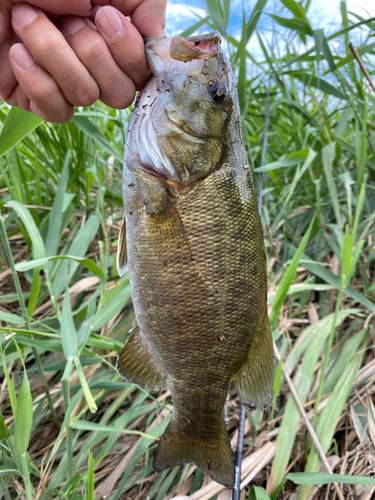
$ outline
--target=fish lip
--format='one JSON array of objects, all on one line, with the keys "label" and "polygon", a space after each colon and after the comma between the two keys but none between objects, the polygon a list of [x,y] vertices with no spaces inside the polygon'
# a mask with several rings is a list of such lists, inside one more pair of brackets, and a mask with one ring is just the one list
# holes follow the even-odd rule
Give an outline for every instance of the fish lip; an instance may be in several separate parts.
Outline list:
[{"label": "fish lip", "polygon": [[199,35],[191,36],[186,38],[186,40],[194,42],[197,41],[204,41],[202,40],[209,41],[217,39],[218,43],[222,43],[221,37],[219,32],[216,30],[211,32]]}]

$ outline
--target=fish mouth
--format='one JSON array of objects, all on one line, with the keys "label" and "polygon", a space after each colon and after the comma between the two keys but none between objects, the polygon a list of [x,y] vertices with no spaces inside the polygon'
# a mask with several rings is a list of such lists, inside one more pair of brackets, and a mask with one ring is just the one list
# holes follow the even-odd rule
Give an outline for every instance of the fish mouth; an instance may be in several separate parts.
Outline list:
[{"label": "fish mouth", "polygon": [[169,51],[170,53],[170,57],[176,60],[187,62],[193,59],[203,59],[211,55],[215,54],[221,50],[221,39],[219,33],[215,31],[207,34],[187,38],[183,38],[180,36],[174,36],[171,41]]},{"label": "fish mouth", "polygon": [[144,37],[146,53],[151,56],[154,52],[157,45],[163,45],[166,49],[169,45],[169,56],[173,59],[185,62],[195,59],[207,58],[207,56],[217,53],[221,50],[221,38],[219,32],[213,30],[212,32],[200,35],[184,38],[178,35],[173,36],[172,38],[164,37]]},{"label": "fish mouth", "polygon": [[157,77],[176,63],[180,62],[187,63],[209,58],[221,51],[221,39],[220,34],[216,31],[204,34],[185,38],[178,35],[171,37],[166,37],[144,38],[145,42],[145,50],[148,63],[153,74]]}]

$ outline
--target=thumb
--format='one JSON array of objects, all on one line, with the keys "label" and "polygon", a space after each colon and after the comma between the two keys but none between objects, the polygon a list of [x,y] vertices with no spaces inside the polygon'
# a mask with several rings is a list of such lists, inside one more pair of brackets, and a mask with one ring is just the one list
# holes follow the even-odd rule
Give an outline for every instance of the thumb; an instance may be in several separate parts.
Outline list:
[{"label": "thumb", "polygon": [[164,32],[166,16],[166,4],[167,0],[92,0],[92,5],[93,7],[89,14],[91,17],[100,6],[110,5],[118,10],[126,16],[131,16],[131,23],[135,26],[142,36],[153,37],[163,36]]},{"label": "thumb", "polygon": [[166,21],[166,0],[144,0],[136,7],[131,16],[131,22],[138,30],[142,36],[151,37],[157,37],[164,36],[165,25]]}]

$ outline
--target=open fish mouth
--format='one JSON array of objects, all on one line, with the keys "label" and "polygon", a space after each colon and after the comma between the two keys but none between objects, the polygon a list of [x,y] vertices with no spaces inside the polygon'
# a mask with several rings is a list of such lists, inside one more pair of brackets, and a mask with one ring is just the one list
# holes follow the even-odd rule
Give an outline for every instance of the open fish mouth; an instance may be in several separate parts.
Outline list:
[{"label": "open fish mouth", "polygon": [[220,35],[216,30],[210,33],[184,38],[178,35],[171,37],[145,38],[145,49],[147,61],[152,72],[157,82],[159,88],[163,86],[164,77],[167,72],[187,72],[191,69],[201,67],[205,61],[221,52],[221,40]]},{"label": "open fish mouth", "polygon": [[196,59],[203,59],[220,51],[221,49],[221,39],[220,34],[216,31],[186,38],[176,35],[171,38],[165,37],[144,37],[145,48],[152,71],[153,55],[157,56],[161,46],[162,48],[161,54],[166,59],[168,47],[168,50],[169,57],[178,61],[187,62]]}]

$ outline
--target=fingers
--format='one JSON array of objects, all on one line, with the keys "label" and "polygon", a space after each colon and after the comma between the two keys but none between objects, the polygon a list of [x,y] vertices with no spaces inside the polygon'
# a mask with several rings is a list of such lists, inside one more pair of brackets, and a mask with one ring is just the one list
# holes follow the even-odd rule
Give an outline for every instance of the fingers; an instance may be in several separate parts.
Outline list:
[{"label": "fingers", "polygon": [[71,119],[74,113],[74,108],[64,97],[59,87],[52,77],[42,68],[38,65],[30,53],[23,44],[18,43],[13,46],[10,51],[10,62],[15,76],[19,83],[12,94],[9,99],[10,104],[16,105],[25,110],[33,112],[48,121],[59,122],[65,122]]},{"label": "fingers", "polygon": [[131,16],[131,20],[134,25],[141,34],[148,37],[156,36],[160,37],[165,35],[166,5],[166,0],[143,0],[136,6]]},{"label": "fingers", "polygon": [[129,21],[126,17],[113,7],[108,6],[100,9],[95,16],[95,23],[98,29],[108,46],[114,59],[118,65],[135,83],[137,89],[142,88],[151,76],[151,73],[146,62],[143,39],[135,27]]},{"label": "fingers", "polygon": [[166,6],[167,0],[92,0],[92,5],[99,6],[110,5],[118,10],[126,16],[131,16],[131,22],[143,36],[164,36],[166,12]]},{"label": "fingers", "polygon": [[[49,121],[61,122],[69,120],[73,114],[73,106],[84,106],[92,104],[98,98],[111,107],[124,108],[130,105],[134,98],[136,89],[141,89],[151,76],[145,57],[142,36],[161,36],[165,23],[165,0],[76,0],[32,0],[34,7],[19,0],[0,0],[0,95],[6,102],[34,112]],[[62,34],[40,9],[44,9],[56,15],[73,14],[62,20]],[[11,8],[3,8],[2,1],[7,5],[16,4],[11,15]],[[86,18],[95,16],[96,27]],[[130,14],[132,23],[126,18]]]},{"label": "fingers", "polygon": [[[63,20],[62,29],[69,43],[80,60],[96,81],[100,90],[100,100],[109,106],[119,109],[127,108],[133,100],[135,95],[135,85],[133,81],[133,75],[127,76],[127,67],[120,68],[114,59],[109,48],[101,35],[95,27],[89,20],[76,17],[68,17]],[[149,71],[143,61],[139,61],[139,66],[143,66],[143,73]],[[122,50],[126,49],[125,43]],[[131,23],[126,20],[127,25]]]},{"label": "fingers", "polygon": [[[99,96],[99,88],[89,72],[79,60],[63,36],[42,11],[27,4],[17,4],[12,13],[12,24],[14,31],[22,41],[37,64],[31,81],[35,83],[35,78],[40,78],[44,85],[48,73],[61,90],[62,94],[69,103],[76,106],[86,106],[94,103]],[[34,89],[28,81],[28,94],[31,101],[36,102],[34,98]],[[23,88],[26,84],[25,79],[27,79],[26,73],[23,73],[24,77],[20,83]],[[30,78],[31,73],[27,73]],[[47,107],[42,108],[47,111]]]}]

